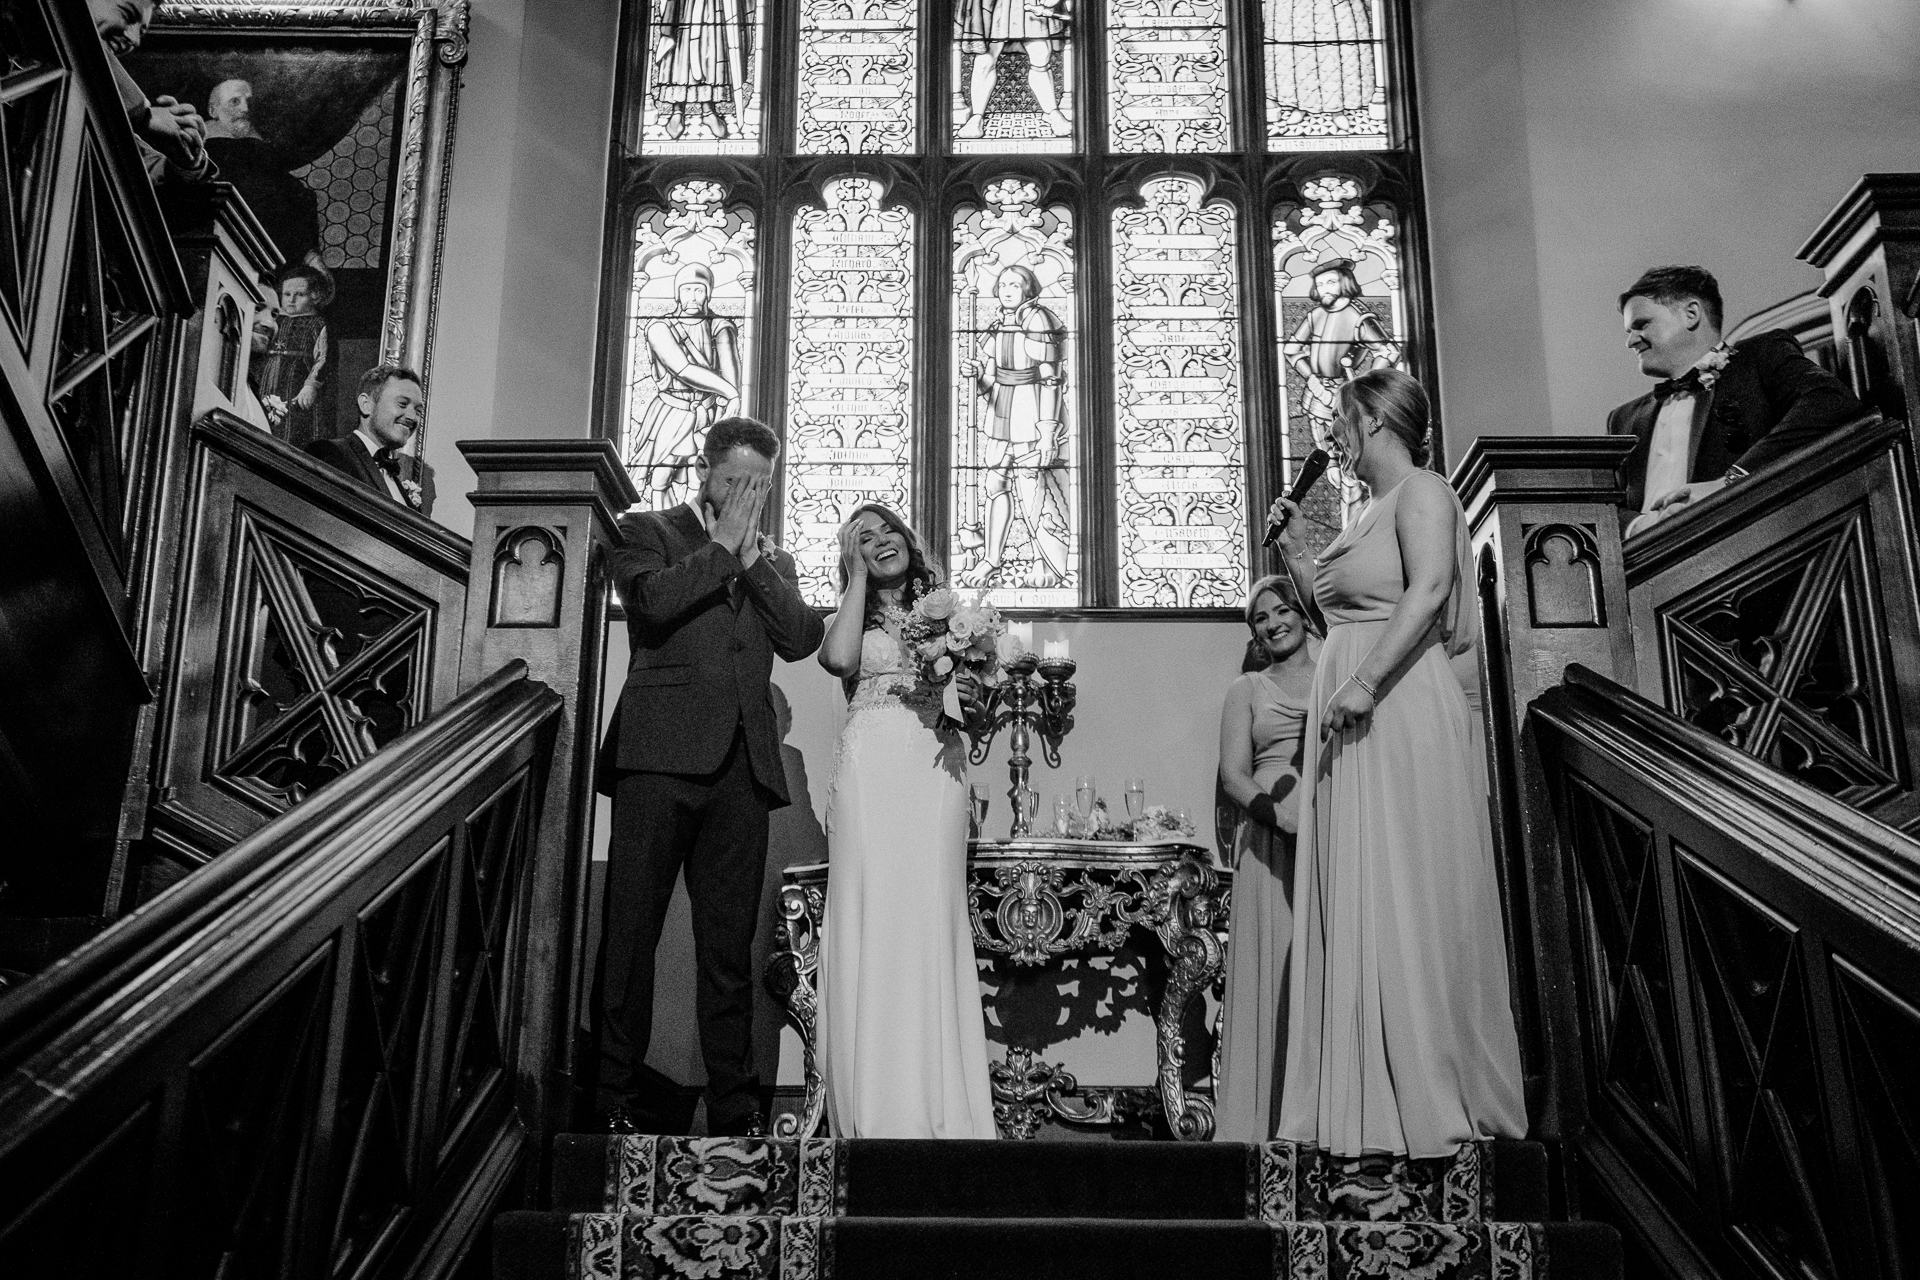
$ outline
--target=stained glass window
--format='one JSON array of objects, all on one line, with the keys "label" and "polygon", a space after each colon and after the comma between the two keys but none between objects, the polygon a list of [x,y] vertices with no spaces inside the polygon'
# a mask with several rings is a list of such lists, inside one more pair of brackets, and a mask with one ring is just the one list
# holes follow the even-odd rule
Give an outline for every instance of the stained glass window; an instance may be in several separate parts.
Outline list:
[{"label": "stained glass window", "polygon": [[1230,147],[1225,0],[1109,0],[1108,20],[1110,148],[1124,152],[1189,153],[1225,151]]},{"label": "stained glass window", "polygon": [[627,364],[623,399],[621,455],[646,506],[659,509],[687,499],[693,491],[692,465],[710,424],[720,417],[751,410],[745,401],[756,298],[755,266],[756,224],[750,209],[726,201],[726,188],[714,181],[689,180],[670,187],[667,207],[641,206],[635,218],[627,326]]},{"label": "stained glass window", "polygon": [[1286,151],[1321,151],[1383,149],[1389,145],[1386,97],[1387,81],[1382,0],[1264,0],[1268,148]]},{"label": "stained glass window", "polygon": [[1235,214],[1225,202],[1202,203],[1203,184],[1190,176],[1171,176],[1144,183],[1141,208],[1120,207],[1113,215],[1113,284],[1120,602],[1124,607],[1232,607],[1240,602],[1247,583]]},{"label": "stained glass window", "polygon": [[1076,25],[1071,0],[956,0],[953,39],[953,149],[960,153],[993,154],[1072,152],[1076,107],[1073,64]]},{"label": "stained glass window", "polygon": [[832,605],[837,599],[838,528],[846,514],[863,501],[880,500],[911,521],[912,374],[914,365],[913,215],[906,208],[882,208],[879,182],[851,176],[826,183],[823,206],[804,206],[795,213],[783,545],[796,556],[804,596],[815,605]]},{"label": "stained glass window", "polygon": [[1078,466],[1073,397],[1076,298],[1072,213],[1063,205],[1040,205],[1037,186],[1022,179],[1004,179],[986,187],[983,205],[961,205],[953,225],[952,324],[957,382],[952,410],[954,531],[949,562],[960,585],[985,588],[997,605],[1070,606],[1080,602],[1080,556],[1075,516]]},{"label": "stained glass window", "polygon": [[803,154],[907,153],[915,149],[918,13],[917,0],[802,0],[801,14],[797,151]]},{"label": "stained glass window", "polygon": [[647,39],[639,152],[646,155],[705,154],[757,154],[761,146],[763,111],[763,0],[653,0]]},{"label": "stained glass window", "polygon": [[[1363,203],[1361,183],[1346,176],[1326,175],[1302,183],[1301,192],[1312,204],[1288,202],[1276,207],[1272,238],[1285,420],[1285,454],[1290,468],[1317,445],[1324,447],[1335,412],[1339,385],[1375,367],[1401,366],[1406,326],[1397,218],[1390,206]],[[1329,471],[1330,484],[1316,487],[1303,511],[1321,527],[1316,541],[1324,543],[1359,499],[1358,483],[1334,469]]]}]

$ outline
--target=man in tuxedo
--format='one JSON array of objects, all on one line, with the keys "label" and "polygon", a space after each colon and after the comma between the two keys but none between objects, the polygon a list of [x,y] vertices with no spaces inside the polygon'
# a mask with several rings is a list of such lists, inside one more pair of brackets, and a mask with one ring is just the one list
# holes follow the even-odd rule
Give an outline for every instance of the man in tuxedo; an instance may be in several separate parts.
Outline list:
[{"label": "man in tuxedo", "polygon": [[1654,390],[1611,411],[1608,433],[1636,436],[1637,444],[1626,463],[1628,537],[1865,413],[1864,407],[1832,376],[1804,355],[1790,332],[1773,330],[1730,345],[1722,341],[1723,309],[1717,281],[1698,266],[1670,266],[1651,269],[1619,297],[1628,348],[1637,354],[1642,373],[1660,380]]},{"label": "man in tuxedo", "polygon": [[824,637],[824,621],[800,596],[794,560],[758,533],[779,441],[766,425],[745,417],[727,417],[712,423],[694,467],[698,486],[692,502],[656,512],[629,512],[619,521],[624,543],[611,559],[612,579],[625,609],[632,653],[626,684],[598,761],[602,790],[611,785],[613,811],[596,1011],[600,1048],[598,1091],[603,1118],[612,1132],[659,1131],[660,1122],[641,1098],[640,1077],[651,1031],[655,953],[676,880],[684,866],[696,952],[696,1010],[706,1071],[709,1134],[758,1134],[762,1125],[751,1053],[751,949],[759,912],[770,810],[790,803],[769,680],[775,655],[791,663],[815,652]]},{"label": "man in tuxedo", "polygon": [[430,513],[433,495],[431,477],[423,468],[417,470],[418,479],[403,475],[400,452],[418,427],[424,412],[424,394],[420,376],[404,366],[384,364],[371,368],[360,380],[357,400],[360,417],[358,429],[345,438],[312,440],[304,450],[346,475],[358,484],[423,514]]}]

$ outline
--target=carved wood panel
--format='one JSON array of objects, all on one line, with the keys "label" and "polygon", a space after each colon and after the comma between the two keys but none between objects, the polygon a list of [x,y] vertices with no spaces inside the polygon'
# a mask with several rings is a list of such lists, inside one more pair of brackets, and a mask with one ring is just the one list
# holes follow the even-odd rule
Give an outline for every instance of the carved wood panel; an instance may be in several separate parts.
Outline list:
[{"label": "carved wood panel", "polygon": [[1641,693],[1791,777],[1903,829],[1920,819],[1913,760],[1920,748],[1920,573],[1916,558],[1910,449],[1905,424],[1869,422],[1759,474],[1740,499],[1690,512],[1629,547],[1627,562]]},{"label": "carved wood panel", "polygon": [[256,878],[234,881],[126,968],[104,998],[83,992],[49,1019],[63,1029],[0,1072],[0,1185],[24,1193],[0,1196],[0,1273],[197,1277],[276,1275],[308,1279],[413,1275],[444,1232],[474,1240],[504,1191],[524,1142],[508,1075],[524,1013],[516,1004],[536,816],[559,698],[517,676],[484,689],[494,720],[429,734],[390,789],[365,776],[352,794],[325,801],[327,840],[284,857],[305,829],[296,822],[234,854]]},{"label": "carved wood panel", "polygon": [[[1920,1277],[1920,1036],[1920,955],[1913,942],[1920,919],[1920,846],[1833,803],[1820,811],[1777,796],[1773,781],[1730,751],[1661,750],[1658,712],[1639,703],[1611,721],[1557,690],[1534,704],[1561,840],[1577,890],[1571,906],[1590,1127],[1574,1144],[1615,1203],[1589,1208],[1635,1229],[1688,1275],[1683,1236],[1700,1273],[1721,1278],[1799,1276],[1814,1280]],[[1644,1207],[1658,1204],[1660,1222],[1649,1226]]]},{"label": "carved wood panel", "polygon": [[191,862],[214,854],[425,720],[455,689],[465,596],[466,544],[395,504],[357,490],[288,447],[232,419],[196,427],[186,547],[182,548],[183,590],[155,773],[164,785],[153,814],[154,843]]}]

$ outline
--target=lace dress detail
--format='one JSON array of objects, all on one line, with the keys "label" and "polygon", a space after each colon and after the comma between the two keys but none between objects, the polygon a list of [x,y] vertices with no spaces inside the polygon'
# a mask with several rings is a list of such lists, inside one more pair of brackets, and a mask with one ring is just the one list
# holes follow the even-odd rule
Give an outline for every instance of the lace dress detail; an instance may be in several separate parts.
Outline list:
[{"label": "lace dress detail", "polygon": [[942,693],[921,681],[898,640],[885,629],[875,628],[863,633],[860,672],[848,705],[848,716],[838,740],[826,807],[826,828],[830,835],[834,824],[835,799],[839,790],[848,745],[864,722],[876,716],[905,711],[937,735],[943,744],[942,766],[964,778],[966,770],[964,752],[957,729],[942,717]]}]

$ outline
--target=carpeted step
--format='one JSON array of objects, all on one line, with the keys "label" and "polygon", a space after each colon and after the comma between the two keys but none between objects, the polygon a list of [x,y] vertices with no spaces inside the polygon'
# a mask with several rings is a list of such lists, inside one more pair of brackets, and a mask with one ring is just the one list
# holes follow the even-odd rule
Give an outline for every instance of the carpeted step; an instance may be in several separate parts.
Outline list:
[{"label": "carpeted step", "polygon": [[1443,1280],[1621,1280],[1620,1239],[1612,1227],[1591,1223],[1265,1223],[1110,1219],[840,1218],[696,1215],[657,1217],[522,1212],[503,1215],[494,1225],[494,1280],[650,1280],[657,1276],[697,1275],[707,1280],[985,1280],[1153,1280],[1202,1275],[1219,1280],[1344,1280],[1360,1276]]},{"label": "carpeted step", "polygon": [[1057,1143],[636,1137],[564,1135],[556,1139],[552,1172],[552,1208],[572,1212],[630,1211],[648,1215],[711,1214],[886,1217],[1256,1219],[1270,1222],[1397,1219],[1415,1221],[1538,1220],[1547,1214],[1546,1156],[1538,1143],[1501,1141],[1472,1145],[1448,1160],[1340,1159],[1289,1144]]}]

